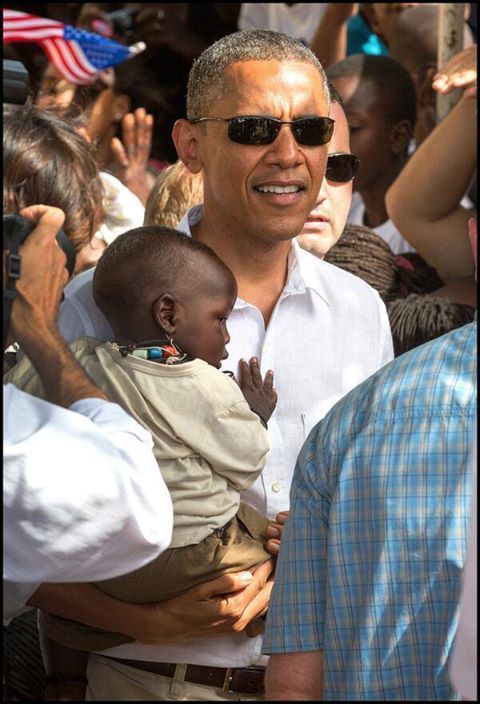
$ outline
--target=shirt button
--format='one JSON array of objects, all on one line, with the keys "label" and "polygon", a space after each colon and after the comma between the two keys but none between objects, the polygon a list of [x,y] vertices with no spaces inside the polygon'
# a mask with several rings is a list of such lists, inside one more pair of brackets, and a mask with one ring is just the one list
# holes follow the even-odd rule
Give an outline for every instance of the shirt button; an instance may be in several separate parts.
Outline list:
[{"label": "shirt button", "polygon": [[276,493],[280,492],[283,488],[284,485],[282,481],[274,481],[271,486],[272,491]]}]

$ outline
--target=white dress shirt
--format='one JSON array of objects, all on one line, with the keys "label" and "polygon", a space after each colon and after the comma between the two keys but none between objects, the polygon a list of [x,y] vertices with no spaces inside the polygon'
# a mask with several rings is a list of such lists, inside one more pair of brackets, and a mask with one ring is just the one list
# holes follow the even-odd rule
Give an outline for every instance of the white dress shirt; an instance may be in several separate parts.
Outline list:
[{"label": "white dress shirt", "polygon": [[[290,254],[287,281],[272,314],[267,330],[259,308],[238,298],[227,322],[231,340],[227,348],[229,356],[221,368],[238,374],[238,361],[258,356],[263,374],[270,368],[275,372],[274,384],[278,394],[277,407],[268,423],[272,450],[264,469],[251,488],[242,494],[242,499],[273,519],[279,511],[289,509],[289,489],[297,456],[310,430],[341,397],[393,358],[393,347],[386,309],[377,292],[362,280],[303,251],[294,240]],[[118,657],[165,662],[180,662],[221,667],[246,666],[267,661],[260,653],[261,639],[238,634],[218,637],[181,645],[149,646],[138,643],[119,646],[104,652]],[[112,330],[94,303],[91,288],[92,273],[86,271],[66,287],[66,299],[61,306],[60,331],[65,336],[100,335],[103,340],[111,338]],[[201,219],[202,206],[194,206],[176,228],[191,235],[190,227]]]},{"label": "white dress shirt", "polygon": [[27,394],[8,383],[4,388],[4,564],[3,577],[7,584],[7,619],[12,618],[41,583],[91,581],[111,578],[137,569],[156,558],[170,544],[173,521],[171,500],[152,451],[153,444],[150,434],[116,404],[99,399],[82,399],[66,409]]},{"label": "white dress shirt", "polygon": [[[390,219],[387,219],[384,223],[371,229],[375,232],[388,244],[395,255],[416,251],[412,245],[404,238]],[[348,223],[365,226],[364,220],[365,212],[365,205],[358,191],[352,194],[352,201],[351,206],[347,220]]]}]

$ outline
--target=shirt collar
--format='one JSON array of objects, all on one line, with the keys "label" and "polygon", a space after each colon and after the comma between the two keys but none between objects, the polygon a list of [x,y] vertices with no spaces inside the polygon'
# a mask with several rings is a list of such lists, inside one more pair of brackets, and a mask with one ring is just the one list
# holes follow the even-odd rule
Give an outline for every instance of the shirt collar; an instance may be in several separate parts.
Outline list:
[{"label": "shirt collar", "polygon": [[[293,295],[304,294],[308,288],[319,296],[326,304],[331,305],[319,270],[325,264],[320,259],[302,249],[295,238],[292,241],[288,259],[287,281],[283,290],[283,295]],[[193,206],[186,214],[176,228],[191,236],[191,227],[197,224],[201,219],[203,211],[203,204]],[[234,308],[242,308],[250,305],[238,297]]]},{"label": "shirt collar", "polygon": [[306,251],[301,248],[296,238],[294,237],[289,255],[287,281],[284,290],[285,293],[295,294],[304,293],[307,289],[312,291],[328,305],[330,305],[327,289],[324,284],[321,269],[327,266],[322,260]]}]

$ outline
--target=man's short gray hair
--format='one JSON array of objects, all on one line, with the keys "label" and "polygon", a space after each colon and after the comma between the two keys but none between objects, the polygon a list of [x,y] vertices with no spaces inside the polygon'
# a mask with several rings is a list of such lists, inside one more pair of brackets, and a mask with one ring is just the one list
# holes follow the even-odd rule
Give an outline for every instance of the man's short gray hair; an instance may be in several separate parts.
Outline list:
[{"label": "man's short gray hair", "polygon": [[208,115],[209,108],[223,97],[226,91],[225,70],[234,63],[255,60],[297,61],[310,64],[316,67],[322,79],[324,92],[328,105],[329,95],[325,73],[321,64],[313,52],[298,40],[283,33],[266,30],[255,29],[238,32],[225,36],[208,47],[194,62],[189,75],[187,95],[187,118],[190,120]]}]

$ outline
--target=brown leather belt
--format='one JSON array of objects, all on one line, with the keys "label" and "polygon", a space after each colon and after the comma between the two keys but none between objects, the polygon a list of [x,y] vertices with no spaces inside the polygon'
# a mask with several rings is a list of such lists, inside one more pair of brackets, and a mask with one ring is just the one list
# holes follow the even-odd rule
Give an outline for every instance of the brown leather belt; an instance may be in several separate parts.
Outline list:
[{"label": "brown leather belt", "polygon": [[[265,668],[259,667],[233,668],[222,668],[193,665],[187,665],[184,681],[197,684],[218,688],[225,692],[248,694],[264,694],[264,684]],[[108,657],[112,660],[136,669],[172,678],[175,674],[177,663],[161,663]]]}]

